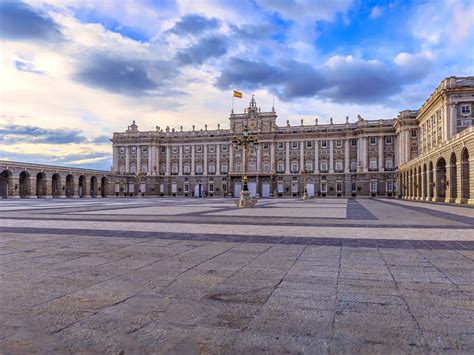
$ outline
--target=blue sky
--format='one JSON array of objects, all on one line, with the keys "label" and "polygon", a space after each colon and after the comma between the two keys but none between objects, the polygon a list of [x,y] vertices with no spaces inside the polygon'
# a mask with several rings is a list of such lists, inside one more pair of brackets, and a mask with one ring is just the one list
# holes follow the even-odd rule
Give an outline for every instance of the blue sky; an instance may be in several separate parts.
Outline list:
[{"label": "blue sky", "polygon": [[253,92],[261,109],[270,111],[274,96],[279,124],[306,122],[319,118],[320,122],[354,120],[358,114],[368,119],[393,118],[403,109],[417,109],[444,77],[474,75],[474,2],[466,0],[402,1],[322,0],[260,0],[220,1],[209,0],[61,1],[50,0],[0,1],[1,76],[0,89],[0,159],[7,159],[109,169],[111,162],[110,138],[113,131],[122,131],[135,119],[141,130],[174,127],[227,127],[233,88],[243,92],[244,98],[235,102],[236,111],[244,110]]}]

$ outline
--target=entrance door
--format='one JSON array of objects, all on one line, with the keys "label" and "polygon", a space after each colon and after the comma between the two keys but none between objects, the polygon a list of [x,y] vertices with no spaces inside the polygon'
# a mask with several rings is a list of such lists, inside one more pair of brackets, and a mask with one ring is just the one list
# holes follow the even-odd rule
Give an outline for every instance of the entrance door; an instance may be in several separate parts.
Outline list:
[{"label": "entrance door", "polygon": [[270,196],[270,183],[266,182],[265,181],[262,185],[262,197],[265,198],[269,198]]},{"label": "entrance door", "polygon": [[203,189],[203,185],[201,184],[196,184],[194,190],[194,197],[202,197]]},{"label": "entrance door", "polygon": [[240,192],[242,187],[240,183],[236,184],[234,184],[234,197],[240,197]]},{"label": "entrance door", "polygon": [[310,185],[309,182],[306,186],[308,197],[314,197],[314,184],[311,183]]},{"label": "entrance door", "polygon": [[248,187],[251,197],[254,198],[256,196],[257,186],[256,182],[250,182],[248,183]]}]

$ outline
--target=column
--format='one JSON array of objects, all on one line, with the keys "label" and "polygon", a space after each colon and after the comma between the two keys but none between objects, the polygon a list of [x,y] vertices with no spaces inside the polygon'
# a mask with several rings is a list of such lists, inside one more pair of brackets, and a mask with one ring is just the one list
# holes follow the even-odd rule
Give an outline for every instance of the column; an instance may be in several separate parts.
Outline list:
[{"label": "column", "polygon": [[195,146],[193,143],[191,146],[191,175],[195,175]]},{"label": "column", "polygon": [[126,149],[125,164],[125,172],[130,172],[130,148],[131,147],[127,146],[124,148]]},{"label": "column", "polygon": [[257,148],[257,165],[256,169],[257,173],[261,172],[261,152],[263,147],[262,147],[260,143],[259,148],[258,150]]},{"label": "column", "polygon": [[404,145],[402,146],[403,154],[403,163],[405,163],[409,161],[409,153],[411,150],[411,144],[408,130],[406,130],[403,132],[404,138]]},{"label": "column", "polygon": [[113,172],[117,172],[118,170],[118,166],[119,148],[115,146],[113,148]]},{"label": "column", "polygon": [[60,179],[59,180],[59,198],[66,198],[66,178],[62,178]]},{"label": "column", "polygon": [[314,142],[315,149],[314,166],[314,171],[315,173],[319,173],[319,142],[320,141],[316,140]]},{"label": "column", "polygon": [[156,164],[153,166],[156,166],[156,170],[155,171],[158,176],[160,173],[160,146],[155,146],[154,149],[154,159],[153,164]]},{"label": "column", "polygon": [[362,170],[362,147],[363,143],[362,142],[362,138],[357,138],[357,172],[361,172]]},{"label": "column", "polygon": [[28,177],[28,184],[29,188],[28,189],[27,198],[37,198],[36,191],[36,176],[32,176],[34,177]]},{"label": "column", "polygon": [[142,171],[141,168],[141,161],[142,147],[139,145],[137,145],[137,152],[136,167],[136,171],[137,173]]},{"label": "column", "polygon": [[285,151],[286,156],[285,169],[285,174],[289,174],[290,172],[290,157],[289,153],[290,147],[290,142],[286,142],[286,153]]},{"label": "column", "polygon": [[[231,144],[229,144],[229,164],[228,171],[229,173],[233,172],[234,168],[233,163],[233,153],[234,155],[233,149],[233,145]],[[229,190],[230,186],[230,184],[228,187]]]},{"label": "column", "polygon": [[83,198],[91,198],[91,180],[89,176],[85,176],[83,183]]},{"label": "column", "polygon": [[172,146],[168,145],[166,147],[166,170],[165,174],[167,175],[170,175],[171,171],[171,147]]},{"label": "column", "polygon": [[349,139],[346,139],[344,143],[344,171],[345,173],[349,173],[350,171],[350,148]]},{"label": "column", "polygon": [[178,170],[178,175],[183,175],[183,146],[181,145],[178,146],[179,151],[179,155]]},{"label": "column", "polygon": [[384,146],[383,141],[384,137],[382,136],[380,136],[378,142],[378,170],[380,171],[384,171],[383,156],[384,158]]},{"label": "column", "polygon": [[148,162],[147,173],[150,175],[154,174],[153,173],[154,151],[151,145],[149,145],[147,149],[148,154],[147,156]]},{"label": "column", "polygon": [[304,157],[304,141],[301,141],[299,142],[300,146],[300,171],[301,171],[305,170]]},{"label": "column", "polygon": [[450,138],[457,133],[457,121],[456,108],[456,104],[449,104],[449,121],[448,119],[449,125],[448,129],[449,133],[449,137],[447,138]]},{"label": "column", "polygon": [[272,171],[276,171],[275,162],[275,142],[271,142],[270,149],[270,170]]},{"label": "column", "polygon": [[399,166],[399,142],[398,135],[397,135],[395,136],[394,137],[394,168],[398,168]]},{"label": "column", "polygon": [[220,170],[221,166],[220,157],[220,144],[216,144],[216,175],[220,175],[221,174]]},{"label": "column", "polygon": [[207,144],[205,144],[203,145],[204,155],[204,170],[203,175],[208,175],[208,148]]},{"label": "column", "polygon": [[366,172],[368,171],[368,165],[367,167],[368,159],[368,139],[369,138],[365,137],[363,139],[363,157],[362,155],[363,163],[363,171]]},{"label": "column", "polygon": [[331,139],[332,140],[329,140],[330,157],[329,160],[329,173],[334,173],[334,152],[333,150],[334,140]]}]

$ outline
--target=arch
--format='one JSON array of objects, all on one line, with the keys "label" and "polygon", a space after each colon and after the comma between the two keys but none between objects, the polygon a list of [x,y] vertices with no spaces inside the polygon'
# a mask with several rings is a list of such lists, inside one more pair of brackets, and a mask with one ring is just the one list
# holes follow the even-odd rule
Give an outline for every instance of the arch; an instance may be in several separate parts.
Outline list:
[{"label": "arch", "polygon": [[451,202],[454,202],[457,197],[457,160],[456,155],[453,151],[450,158],[450,172],[449,177],[450,175],[449,181],[449,185]]},{"label": "arch", "polygon": [[78,187],[78,194],[79,198],[83,198],[85,196],[86,192],[86,177],[83,175],[82,174],[79,178]]},{"label": "arch", "polygon": [[107,193],[108,189],[107,190],[108,183],[107,176],[106,178],[105,176],[101,178],[101,183],[100,190],[102,199],[103,198],[107,197]]},{"label": "arch", "polygon": [[434,179],[434,171],[433,162],[431,161],[429,162],[428,181],[429,179],[428,186],[429,197],[431,200],[434,196],[434,188],[435,184]]},{"label": "arch", "polygon": [[0,175],[0,198],[7,198],[10,196],[11,190],[13,183],[12,176],[12,172],[9,170],[3,170],[1,174]]},{"label": "arch", "polygon": [[444,200],[446,196],[446,163],[445,159],[441,157],[442,158],[439,158],[436,164],[436,183],[437,201],[444,201]]},{"label": "arch", "polygon": [[71,198],[74,197],[74,177],[72,174],[68,174],[66,178],[66,196],[67,198]]},{"label": "arch", "polygon": [[92,176],[90,180],[90,193],[91,197],[97,197],[98,184],[97,183],[97,178],[96,176]]},{"label": "arch", "polygon": [[423,177],[422,182],[423,180],[422,187],[423,185],[422,194],[422,198],[426,200],[428,196],[427,197],[428,188],[427,183],[428,185],[427,168],[426,163],[424,163],[423,166],[423,170],[422,175]]},{"label": "arch", "polygon": [[20,198],[27,198],[30,194],[31,187],[30,186],[30,174],[26,171],[24,171],[20,173],[19,180],[19,192]]},{"label": "arch", "polygon": [[471,188],[470,183],[471,185],[470,179],[469,168],[470,170],[469,161],[469,153],[467,148],[464,148],[461,153],[461,198],[462,203],[467,203],[469,199],[473,198],[470,194]]},{"label": "arch", "polygon": [[46,176],[44,172],[41,172],[37,174],[36,179],[36,194],[37,198],[42,198],[46,197],[47,193],[47,185]]},{"label": "arch", "polygon": [[52,197],[55,198],[57,198],[61,196],[61,185],[60,176],[58,173],[54,173],[52,177],[51,186]]}]

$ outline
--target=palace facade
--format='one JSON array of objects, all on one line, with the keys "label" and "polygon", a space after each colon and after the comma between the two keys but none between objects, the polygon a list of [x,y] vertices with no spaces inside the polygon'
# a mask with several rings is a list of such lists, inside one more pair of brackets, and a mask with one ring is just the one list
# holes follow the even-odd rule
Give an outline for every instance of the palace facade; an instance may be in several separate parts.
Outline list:
[{"label": "palace facade", "polygon": [[[367,120],[359,115],[355,122],[336,123],[320,124],[317,119],[309,124],[290,125],[278,126],[276,110],[262,111],[253,97],[243,113],[230,113],[229,127],[213,129],[206,127],[187,131],[157,127],[152,131],[140,131],[134,121],[126,131],[113,133],[113,167],[111,172],[4,161],[0,161],[0,197],[106,197],[133,196],[236,197],[240,195],[244,158],[248,160],[249,189],[253,197],[300,197],[304,190],[305,175],[308,195],[312,197],[369,197],[382,196],[431,201],[474,204],[474,77],[450,77],[443,80],[419,110],[402,111],[395,119]],[[247,158],[242,151],[232,145],[233,137],[243,134],[244,126],[257,138],[258,144],[251,149]]]}]

